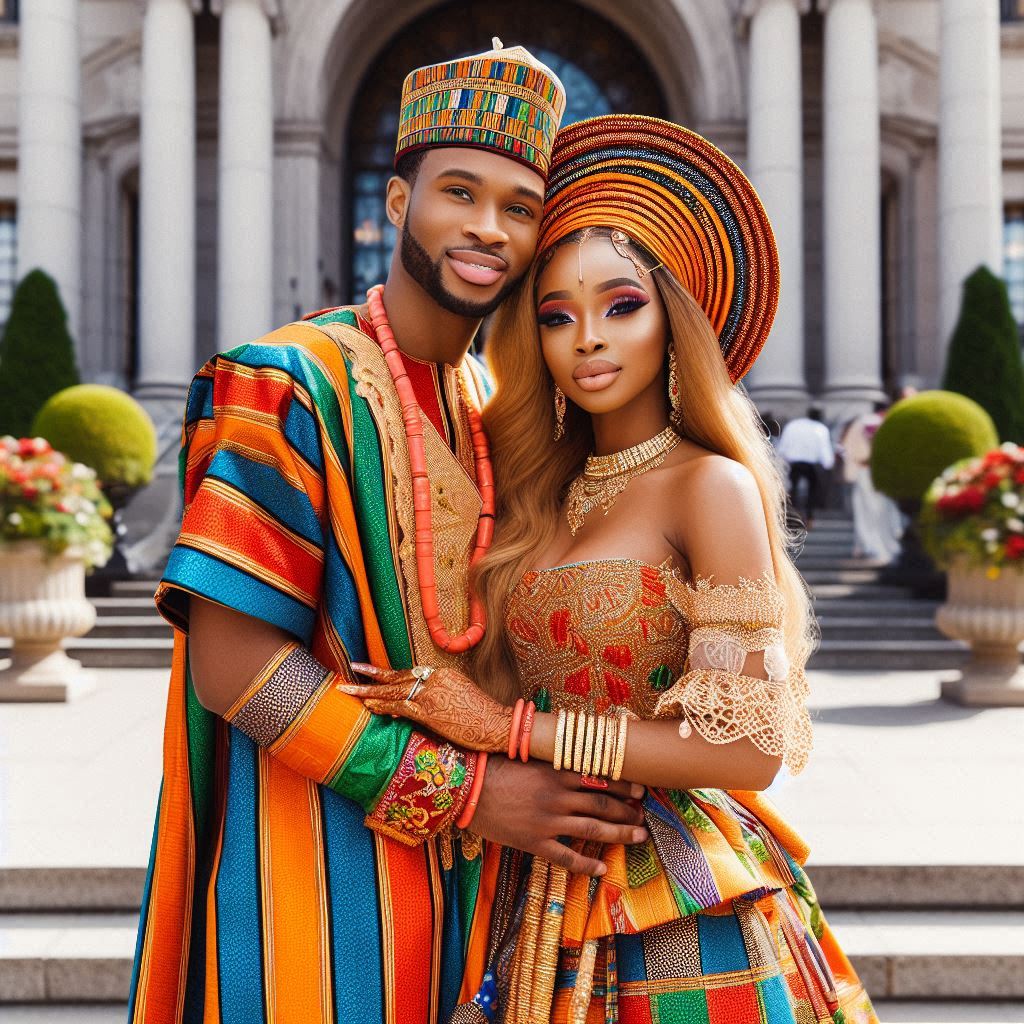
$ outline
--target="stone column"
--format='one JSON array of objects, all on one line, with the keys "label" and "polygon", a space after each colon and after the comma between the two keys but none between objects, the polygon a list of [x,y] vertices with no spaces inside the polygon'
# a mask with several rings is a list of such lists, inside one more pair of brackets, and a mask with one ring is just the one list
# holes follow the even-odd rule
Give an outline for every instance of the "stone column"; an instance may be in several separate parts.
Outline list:
[{"label": "stone column", "polygon": [[31,0],[20,5],[18,56],[18,80],[17,273],[19,278],[38,267],[55,279],[68,314],[70,331],[76,338],[80,323],[81,290],[81,203],[82,175],[81,82],[78,0]]},{"label": "stone column", "polygon": [[1002,191],[1000,89],[1000,28],[998,4],[972,0],[940,0],[940,44],[939,181],[940,351],[944,352],[958,315],[963,281],[982,263],[999,276],[1002,272]]},{"label": "stone column", "polygon": [[825,13],[824,50],[823,156],[824,184],[824,282],[826,398],[831,416],[839,417],[865,409],[871,401],[881,397],[881,307],[880,154],[880,126],[876,0],[818,0]]},{"label": "stone column", "polygon": [[274,0],[218,0],[213,9],[221,15],[220,40],[218,219],[218,347],[226,348],[266,334],[273,326],[273,173],[274,121],[271,42],[271,17],[276,14]]},{"label": "stone column", "polygon": [[769,340],[750,375],[749,392],[761,408],[786,416],[803,411],[807,398],[804,364],[803,179],[800,18],[809,8],[809,0],[748,0],[744,12],[750,16],[748,130],[748,171],[773,224],[779,253],[782,282],[779,305]]},{"label": "stone column", "polygon": [[180,397],[195,371],[195,259],[196,184],[194,12],[199,9],[198,0],[147,0],[143,23],[140,152],[140,352],[137,390],[143,397]]}]

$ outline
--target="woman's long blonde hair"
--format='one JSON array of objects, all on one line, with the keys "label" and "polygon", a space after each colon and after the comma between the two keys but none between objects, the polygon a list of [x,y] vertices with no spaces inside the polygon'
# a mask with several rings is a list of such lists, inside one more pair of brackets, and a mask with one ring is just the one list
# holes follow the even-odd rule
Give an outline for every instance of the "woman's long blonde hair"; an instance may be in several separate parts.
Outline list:
[{"label": "woman's long blonde hair", "polygon": [[[504,607],[509,594],[536,558],[555,538],[564,493],[594,447],[590,416],[572,403],[567,403],[564,438],[554,442],[554,384],[543,358],[538,333],[534,293],[537,279],[553,250],[540,255],[496,316],[487,355],[497,390],[484,411],[485,427],[491,443],[497,491],[497,528],[491,549],[472,571],[473,583],[486,608],[489,627],[474,656],[475,679],[486,691],[509,704],[520,695],[516,667],[504,625]],[[808,592],[787,551],[794,540],[787,525],[785,489],[755,407],[743,391],[731,384],[714,330],[697,302],[663,266],[650,273],[664,304],[679,371],[681,422],[675,424],[686,439],[746,466],[757,482],[765,512],[776,584],[785,599],[784,641],[791,663],[802,667],[811,649],[813,629]],[[645,267],[659,262],[632,240],[628,245]],[[580,240],[577,232],[561,240],[558,245]],[[589,235],[609,235],[609,229],[598,229]]]}]

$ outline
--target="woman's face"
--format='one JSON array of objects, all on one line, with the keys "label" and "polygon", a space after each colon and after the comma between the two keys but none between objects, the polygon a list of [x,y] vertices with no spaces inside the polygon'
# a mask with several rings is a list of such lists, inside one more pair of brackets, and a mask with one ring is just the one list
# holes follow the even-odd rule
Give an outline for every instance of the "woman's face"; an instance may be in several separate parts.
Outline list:
[{"label": "woman's face", "polygon": [[536,291],[539,332],[544,359],[553,378],[568,398],[592,416],[626,410],[639,412],[650,405],[667,414],[665,366],[669,332],[665,310],[656,287],[648,276],[642,283],[632,262],[618,253],[609,238],[596,236],[579,245],[571,242],[559,247],[538,278]]}]

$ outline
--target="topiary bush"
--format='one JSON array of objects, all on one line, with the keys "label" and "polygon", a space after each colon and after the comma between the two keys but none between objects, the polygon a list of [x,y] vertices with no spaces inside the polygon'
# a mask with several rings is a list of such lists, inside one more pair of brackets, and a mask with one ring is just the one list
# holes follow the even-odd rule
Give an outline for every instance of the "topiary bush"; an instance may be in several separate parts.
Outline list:
[{"label": "topiary bush", "polygon": [[152,420],[140,404],[124,392],[112,387],[86,384],[68,388],[52,396],[38,413],[32,426],[33,435],[43,437],[70,458],[93,468],[105,489],[135,489],[150,482],[157,454],[157,436]]},{"label": "topiary bush", "polygon": [[0,344],[0,435],[24,436],[30,434],[33,418],[51,395],[79,382],[73,342],[67,328],[67,317],[55,281],[41,270],[32,270],[19,284],[14,294],[11,309]]},{"label": "topiary bush", "polygon": [[965,280],[960,315],[949,345],[943,383],[944,389],[971,397],[990,414],[1002,441],[1024,443],[1024,367],[1015,323],[1005,283],[982,265]]},{"label": "topiary bush", "polygon": [[979,404],[961,394],[936,390],[920,393],[896,403],[888,412],[873,439],[871,461],[872,480],[876,489],[898,501],[919,502],[937,476],[951,464],[961,459],[981,454],[998,446],[998,435],[991,417]]}]

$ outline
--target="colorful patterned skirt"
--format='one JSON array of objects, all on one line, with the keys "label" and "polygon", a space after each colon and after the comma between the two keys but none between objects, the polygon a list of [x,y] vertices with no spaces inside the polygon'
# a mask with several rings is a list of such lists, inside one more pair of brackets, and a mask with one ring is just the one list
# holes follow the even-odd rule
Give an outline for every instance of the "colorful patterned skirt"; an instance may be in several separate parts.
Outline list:
[{"label": "colorful patterned skirt", "polygon": [[488,850],[492,893],[485,952],[471,947],[484,941],[474,925],[462,1000],[450,1024],[677,1024],[878,1024],[869,998],[828,927],[801,863],[807,850],[761,794],[704,790],[681,793],[650,792],[644,804],[651,841],[632,847],[587,848],[587,855],[601,855],[610,870],[601,880],[580,877],[512,850]]}]

